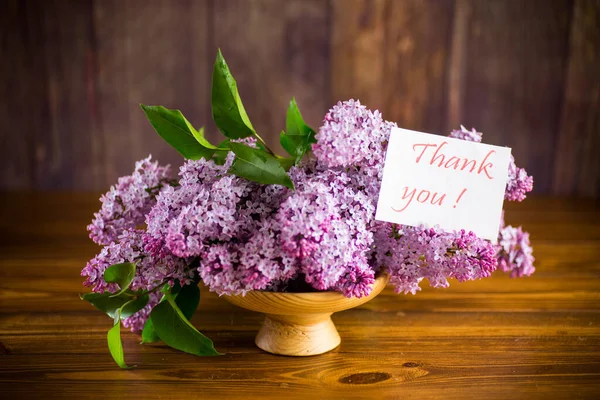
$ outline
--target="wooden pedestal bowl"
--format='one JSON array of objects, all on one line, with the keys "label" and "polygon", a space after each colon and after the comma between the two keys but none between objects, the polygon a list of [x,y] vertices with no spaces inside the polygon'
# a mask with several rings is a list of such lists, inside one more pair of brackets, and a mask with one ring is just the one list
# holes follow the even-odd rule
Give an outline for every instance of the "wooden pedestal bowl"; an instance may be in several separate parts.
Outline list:
[{"label": "wooden pedestal bowl", "polygon": [[235,305],[253,311],[265,313],[265,320],[257,335],[255,342],[258,347],[267,352],[280,355],[295,356],[308,356],[322,354],[335,348],[339,345],[341,340],[338,332],[331,319],[331,315],[335,312],[346,310],[364,304],[379,294],[389,281],[389,275],[384,273],[379,275],[374,282],[372,291],[369,296],[358,298],[348,298],[338,292],[285,293],[256,291],[250,292],[243,296],[223,296],[226,300]]}]

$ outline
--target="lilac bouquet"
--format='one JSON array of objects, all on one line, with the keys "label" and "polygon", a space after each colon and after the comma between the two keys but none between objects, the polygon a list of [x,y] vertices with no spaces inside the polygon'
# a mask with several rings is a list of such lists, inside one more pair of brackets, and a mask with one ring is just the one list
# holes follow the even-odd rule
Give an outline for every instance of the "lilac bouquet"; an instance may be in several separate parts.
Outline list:
[{"label": "lilac bouquet", "polygon": [[[434,287],[447,287],[452,277],[460,282],[487,277],[498,267],[512,276],[529,275],[535,271],[528,233],[501,222],[497,246],[466,231],[448,232],[429,227],[408,227],[374,220],[387,143],[393,124],[354,100],[337,103],[326,115],[318,133],[306,125],[294,100],[290,103],[281,142],[289,157],[276,156],[255,131],[243,107],[233,78],[219,51],[213,74],[212,100],[214,121],[227,139],[214,146],[177,111],[158,106],[141,106],[157,132],[186,158],[177,176],[149,157],[136,163],[133,174],[122,178],[101,197],[102,207],[88,227],[92,240],[105,247],[81,271],[92,292],[82,296],[116,321],[108,336],[109,349],[118,365],[126,368],[120,337],[120,324],[142,334],[143,344],[160,340],[170,346],[196,355],[218,355],[211,341],[188,323],[199,303],[199,280],[218,295],[243,295],[250,291],[338,291],[349,297],[367,296],[377,274],[386,269],[397,292],[416,294],[424,278]],[[521,201],[532,188],[533,179],[511,159],[505,199]],[[451,132],[450,137],[480,142],[483,134],[463,128]]]}]

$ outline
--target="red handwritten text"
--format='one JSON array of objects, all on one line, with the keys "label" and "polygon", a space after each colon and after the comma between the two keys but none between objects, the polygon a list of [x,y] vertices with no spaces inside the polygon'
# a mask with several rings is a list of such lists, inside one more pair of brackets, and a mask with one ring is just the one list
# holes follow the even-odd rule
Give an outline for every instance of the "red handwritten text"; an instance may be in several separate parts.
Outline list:
[{"label": "red handwritten text", "polygon": [[[418,143],[413,145],[413,150],[418,152],[418,148],[422,148],[416,159],[416,163],[418,164],[426,153],[431,156],[429,159],[429,164],[432,165],[436,164],[440,168],[459,170],[463,171],[467,170],[470,174],[476,170],[477,175],[483,173],[491,180],[493,179],[488,168],[493,168],[493,163],[488,161],[495,152],[495,150],[490,150],[479,164],[479,167],[477,160],[472,160],[455,156],[448,156],[442,152],[442,148],[449,143],[445,141],[438,145],[431,143]],[[435,149],[435,151],[428,151],[428,148]]]},{"label": "red handwritten text", "polygon": [[444,200],[447,194],[441,194],[437,192],[432,193],[429,191],[424,189],[420,190],[414,187],[411,191],[406,185],[404,188],[404,194],[401,195],[401,202],[403,202],[400,208],[391,207],[393,211],[397,212],[401,212],[407,209],[412,202],[416,194],[416,201],[423,204],[428,202],[432,205],[442,206]]}]

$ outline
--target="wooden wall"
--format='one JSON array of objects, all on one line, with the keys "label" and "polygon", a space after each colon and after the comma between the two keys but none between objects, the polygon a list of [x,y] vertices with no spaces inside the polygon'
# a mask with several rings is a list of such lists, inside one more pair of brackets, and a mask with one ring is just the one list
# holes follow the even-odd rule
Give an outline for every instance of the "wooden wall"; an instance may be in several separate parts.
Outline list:
[{"label": "wooden wall", "polygon": [[197,125],[205,124],[212,139],[217,137],[210,113],[210,78],[217,47],[221,48],[238,82],[244,103],[257,130],[273,144],[284,125],[286,103],[295,95],[306,119],[316,128],[329,107],[337,101],[356,97],[402,127],[444,134],[461,123],[483,131],[486,142],[511,146],[518,163],[534,174],[537,193],[600,197],[600,28],[600,0],[116,0],[8,1],[1,2],[0,14],[0,189],[106,189],[119,175],[130,173],[134,161],[150,153],[162,162],[179,165],[182,159],[156,136],[137,103],[159,104],[180,109]]}]

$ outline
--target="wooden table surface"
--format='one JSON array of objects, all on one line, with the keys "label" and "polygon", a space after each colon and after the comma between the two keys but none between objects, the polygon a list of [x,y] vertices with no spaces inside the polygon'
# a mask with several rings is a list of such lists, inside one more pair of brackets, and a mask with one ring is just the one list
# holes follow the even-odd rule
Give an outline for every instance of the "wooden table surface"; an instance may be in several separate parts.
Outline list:
[{"label": "wooden table surface", "polygon": [[236,308],[205,289],[193,324],[214,340],[216,347],[227,355],[214,358],[201,358],[175,351],[163,345],[139,345],[140,338],[128,332],[123,335],[127,363],[139,365],[134,370],[120,370],[111,359],[106,344],[106,333],[111,325],[110,319],[77,297],[84,289],[79,269],[99,250],[87,237],[85,226],[98,206],[96,194],[5,194],[0,194],[0,390],[6,398],[216,398],[234,399],[281,397],[344,398],[435,398],[512,399],[600,398],[600,209],[598,201],[534,198],[508,207],[507,222],[519,222],[531,233],[537,270],[531,278],[511,279],[498,272],[488,279],[460,284],[454,282],[445,290],[426,288],[415,296],[396,295],[390,288],[362,307],[333,315],[342,338],[342,345],[328,354],[306,358],[281,357],[264,353],[253,345],[254,336],[262,320],[262,315]]}]

